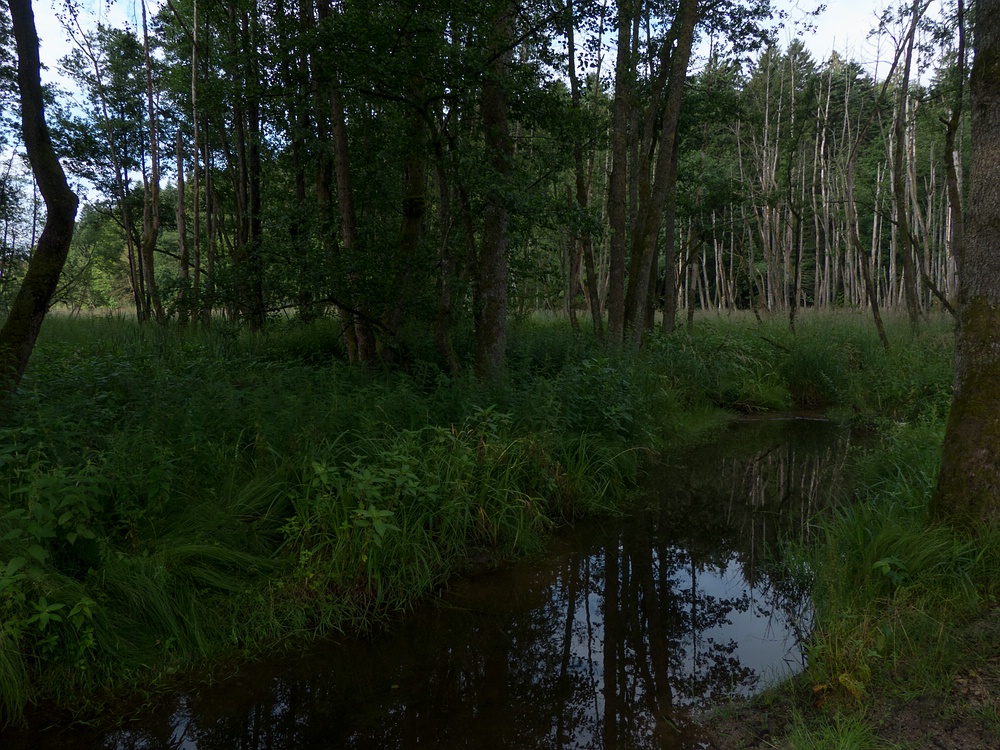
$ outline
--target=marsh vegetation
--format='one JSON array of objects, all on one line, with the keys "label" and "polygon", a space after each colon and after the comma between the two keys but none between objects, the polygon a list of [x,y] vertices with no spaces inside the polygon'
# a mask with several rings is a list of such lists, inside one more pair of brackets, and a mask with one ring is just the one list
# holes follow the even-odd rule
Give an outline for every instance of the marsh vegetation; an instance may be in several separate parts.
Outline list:
[{"label": "marsh vegetation", "polygon": [[821,410],[870,434],[868,446],[851,453],[853,502],[809,518],[812,543],[773,550],[775,561],[807,576],[816,610],[804,681],[821,691],[824,704],[848,711],[875,692],[917,689],[911,670],[930,688],[948,681],[965,653],[952,627],[977,616],[993,601],[998,553],[994,535],[971,540],[940,529],[928,532],[927,509],[950,391],[951,324],[944,319],[913,335],[903,320],[889,328],[898,344],[885,351],[867,320],[847,314],[803,316],[794,335],[783,320],[772,323],[704,316],[691,330],[653,338],[640,353],[616,356],[559,320],[525,319],[512,334],[509,371],[489,385],[427,365],[402,370],[358,369],[341,363],[336,325],[278,323],[267,333],[142,327],[121,317],[50,318],[3,435],[3,675],[4,717],[18,723],[28,706],[55,706],[83,718],[119,696],[169,683],[170,675],[222,657],[251,657],[334,633],[363,631],[403,613],[459,572],[539,549],[550,529],[586,515],[620,513],[634,506],[638,478],[653,457],[707,444],[732,414],[794,409]]}]

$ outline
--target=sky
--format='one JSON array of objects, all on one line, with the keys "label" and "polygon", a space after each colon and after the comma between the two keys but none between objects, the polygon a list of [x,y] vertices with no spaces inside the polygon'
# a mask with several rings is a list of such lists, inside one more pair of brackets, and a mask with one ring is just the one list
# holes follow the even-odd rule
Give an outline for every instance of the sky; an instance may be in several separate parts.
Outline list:
[{"label": "sky", "polygon": [[[879,58],[877,44],[867,39],[870,31],[877,26],[879,16],[888,3],[884,0],[827,0],[825,10],[815,20],[815,30],[803,32],[802,39],[818,61],[827,59],[834,50],[847,59],[852,59],[867,66],[875,64]],[[808,10],[817,6],[819,0],[774,0],[777,7],[784,8],[790,15],[785,29],[779,31],[779,40],[785,47],[798,32],[793,22],[804,19]],[[885,58],[885,51],[880,57]]]},{"label": "sky", "polygon": [[[72,44],[58,16],[64,13],[65,0],[34,0],[32,4],[35,16],[35,21],[40,43],[40,56],[43,63],[48,68],[42,72],[43,83],[59,82],[57,67],[58,60],[71,52]],[[128,22],[135,28],[141,21],[141,10],[137,0],[77,0],[81,13],[80,24],[87,30],[95,27],[99,21],[116,27]],[[155,0],[148,8],[158,7],[162,0]]]}]

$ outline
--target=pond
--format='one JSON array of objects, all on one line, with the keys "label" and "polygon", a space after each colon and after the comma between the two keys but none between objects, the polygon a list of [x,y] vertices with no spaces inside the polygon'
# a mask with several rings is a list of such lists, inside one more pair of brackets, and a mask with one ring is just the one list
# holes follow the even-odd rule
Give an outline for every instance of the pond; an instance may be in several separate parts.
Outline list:
[{"label": "pond", "polygon": [[317,644],[298,656],[254,663],[213,684],[194,686],[174,700],[145,712],[141,721],[101,735],[85,730],[12,737],[8,749],[84,748],[207,750],[304,750],[336,748],[574,748],[687,750],[701,747],[695,717],[730,697],[748,695],[803,668],[802,640],[809,632],[810,608],[805,582],[772,563],[783,540],[807,534],[811,517],[840,493],[849,432],[826,421],[788,418],[734,423],[718,443],[655,466],[645,481],[647,494],[637,514],[582,523],[554,538],[544,555],[456,581],[446,592],[384,631],[369,637]]}]

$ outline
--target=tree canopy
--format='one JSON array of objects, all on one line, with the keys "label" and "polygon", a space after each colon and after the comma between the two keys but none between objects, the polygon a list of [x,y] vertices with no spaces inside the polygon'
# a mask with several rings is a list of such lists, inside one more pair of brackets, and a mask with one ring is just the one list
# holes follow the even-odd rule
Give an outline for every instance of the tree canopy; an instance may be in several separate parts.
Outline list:
[{"label": "tree canopy", "polygon": [[[880,33],[896,43],[888,77],[877,80],[865,67],[838,54],[816,60],[798,37],[783,48],[776,43],[777,15],[769,3],[623,1],[607,3],[373,3],[368,0],[243,0],[225,5],[169,0],[147,24],[118,28],[67,21],[75,48],[60,65],[79,92],[78,104],[61,108],[56,141],[72,178],[92,189],[90,221],[107,223],[103,236],[107,294],[71,293],[69,297],[130,309],[144,320],[210,321],[220,316],[258,330],[276,314],[337,317],[352,361],[398,363],[406,358],[407,337],[433,331],[443,367],[461,368],[451,341],[470,332],[477,341],[476,367],[485,378],[502,369],[506,317],[540,309],[590,317],[595,332],[616,345],[639,345],[658,320],[669,331],[682,311],[747,309],[790,317],[803,307],[907,307],[914,320],[934,309],[951,307],[957,292],[955,244],[960,236],[968,134],[962,118],[965,50],[949,29],[964,6],[947,6],[933,19],[922,4],[901,4],[885,15]],[[94,249],[92,231],[71,249],[71,266],[81,269]],[[7,278],[18,279],[25,252],[6,243]],[[27,206],[23,182],[5,181],[10,200]],[[8,93],[9,50],[0,60],[0,99]],[[85,272],[65,280],[70,286],[96,283]],[[1,136],[14,145],[11,128],[0,123]]]}]

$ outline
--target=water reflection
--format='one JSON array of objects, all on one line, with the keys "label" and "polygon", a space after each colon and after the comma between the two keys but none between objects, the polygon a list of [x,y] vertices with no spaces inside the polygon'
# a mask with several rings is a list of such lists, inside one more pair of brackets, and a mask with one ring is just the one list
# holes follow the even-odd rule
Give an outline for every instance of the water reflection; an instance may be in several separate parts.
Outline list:
[{"label": "water reflection", "polygon": [[[557,541],[549,556],[459,582],[438,606],[423,608],[392,631],[367,640],[321,645],[298,659],[254,665],[221,684],[195,689],[139,727],[87,739],[86,747],[206,750],[284,750],[295,748],[696,748],[698,736],[687,716],[692,708],[759,689],[763,681],[799,668],[798,635],[808,627],[808,603],[801,586],[774,573],[765,563],[783,535],[805,533],[809,517],[840,482],[840,466],[847,442],[846,433],[825,423],[741,424],[719,445],[657,468],[649,479],[650,504],[638,517],[584,525]],[[72,747],[66,741],[44,736],[23,747]]]}]

